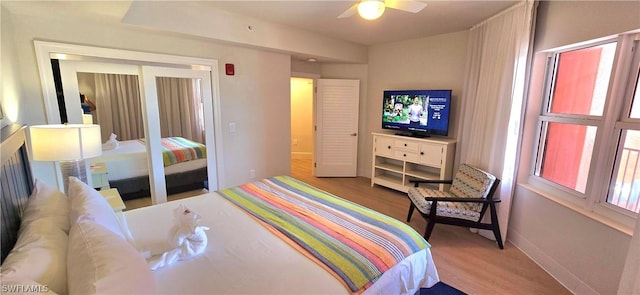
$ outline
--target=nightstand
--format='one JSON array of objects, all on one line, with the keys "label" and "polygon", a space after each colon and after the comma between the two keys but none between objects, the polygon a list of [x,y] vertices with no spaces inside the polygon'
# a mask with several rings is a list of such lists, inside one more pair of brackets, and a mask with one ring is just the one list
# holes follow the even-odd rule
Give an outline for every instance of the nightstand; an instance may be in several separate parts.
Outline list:
[{"label": "nightstand", "polygon": [[108,202],[114,210],[115,211],[122,211],[127,208],[126,207],[117,189],[115,188],[111,188],[113,189],[100,190],[99,192]]},{"label": "nightstand", "polygon": [[93,184],[93,187],[101,190],[110,189],[110,185],[109,185],[107,173],[108,173],[106,165],[104,162],[100,162],[91,164],[91,172]]}]

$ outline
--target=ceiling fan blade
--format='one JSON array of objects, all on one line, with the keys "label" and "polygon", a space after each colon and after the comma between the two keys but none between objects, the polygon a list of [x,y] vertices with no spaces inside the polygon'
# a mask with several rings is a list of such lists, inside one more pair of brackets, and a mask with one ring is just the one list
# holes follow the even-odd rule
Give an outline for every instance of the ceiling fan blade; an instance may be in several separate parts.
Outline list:
[{"label": "ceiling fan blade", "polygon": [[351,16],[357,13],[358,9],[358,4],[360,3],[356,3],[337,17],[338,18],[346,18]]},{"label": "ceiling fan blade", "polygon": [[385,2],[385,6],[391,8],[410,12],[415,13],[419,12],[427,6],[427,4],[423,2],[407,0],[386,0]]}]

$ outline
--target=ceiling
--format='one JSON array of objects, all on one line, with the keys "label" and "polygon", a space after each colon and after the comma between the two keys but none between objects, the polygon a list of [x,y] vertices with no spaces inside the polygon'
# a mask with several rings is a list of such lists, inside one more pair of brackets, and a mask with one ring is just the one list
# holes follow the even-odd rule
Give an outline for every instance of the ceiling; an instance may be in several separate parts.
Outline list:
[{"label": "ceiling", "polygon": [[[318,1],[309,0],[265,1],[251,1],[243,0],[229,1],[209,0],[207,1],[198,1],[197,4],[211,7],[267,21],[295,27],[324,35],[365,45],[372,45],[430,36],[466,30],[518,2],[503,0],[494,1],[484,0],[440,0],[434,1],[416,0],[427,3],[427,7],[417,13],[413,13],[387,8],[381,18],[370,22],[361,18],[357,14],[348,18],[339,19],[336,17],[359,1],[328,0]],[[21,13],[34,14],[40,11],[49,15],[60,12],[62,17],[74,16],[90,17],[94,19],[120,18],[125,14],[130,0],[118,1],[5,1],[1,4],[12,10],[28,10]],[[24,5],[11,5],[12,2]]]},{"label": "ceiling", "polygon": [[430,36],[466,30],[501,11],[519,2],[502,0],[496,1],[474,0],[440,0],[436,1],[418,0],[427,3],[427,7],[417,13],[413,13],[387,8],[381,18],[371,21],[364,20],[357,15],[347,18],[340,19],[336,17],[359,1],[338,1],[334,0],[314,1],[303,0],[295,1],[288,1],[205,1],[201,4],[267,21],[288,25],[324,35],[365,45],[372,45]]},{"label": "ceiling", "polygon": [[[212,0],[200,1],[180,0],[191,5],[200,5],[204,11],[211,8],[283,25],[290,26],[330,37],[364,45],[373,45],[438,35],[466,30],[488,18],[521,1],[501,0],[496,1],[484,0],[417,0],[428,4],[425,9],[417,13],[413,13],[387,8],[382,16],[378,20],[368,21],[360,18],[357,14],[347,18],[337,19],[339,15],[359,1],[329,0],[297,0],[275,1],[268,0],[256,1],[241,0],[229,1]],[[120,22],[127,12],[133,0],[107,1],[53,1],[1,0],[0,4],[14,13],[18,14],[64,18],[85,18],[99,21]]]}]

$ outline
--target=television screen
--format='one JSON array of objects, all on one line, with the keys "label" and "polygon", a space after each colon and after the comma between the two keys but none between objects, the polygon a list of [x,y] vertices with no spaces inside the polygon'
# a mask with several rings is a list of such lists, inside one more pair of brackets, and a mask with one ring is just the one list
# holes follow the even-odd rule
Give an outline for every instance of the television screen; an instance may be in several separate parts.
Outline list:
[{"label": "television screen", "polygon": [[396,130],[402,133],[398,135],[424,136],[435,135],[448,136],[449,115],[451,96],[451,90],[388,90],[383,92],[382,128]]}]

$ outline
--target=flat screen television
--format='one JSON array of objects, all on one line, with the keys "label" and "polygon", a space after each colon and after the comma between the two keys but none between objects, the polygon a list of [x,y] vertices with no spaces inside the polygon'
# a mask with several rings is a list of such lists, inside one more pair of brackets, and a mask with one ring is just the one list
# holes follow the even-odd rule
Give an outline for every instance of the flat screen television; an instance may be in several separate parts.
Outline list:
[{"label": "flat screen television", "polygon": [[404,135],[418,137],[427,137],[431,135],[448,136],[451,95],[451,90],[387,90],[383,92],[382,129],[388,129],[397,131],[396,135]]}]

